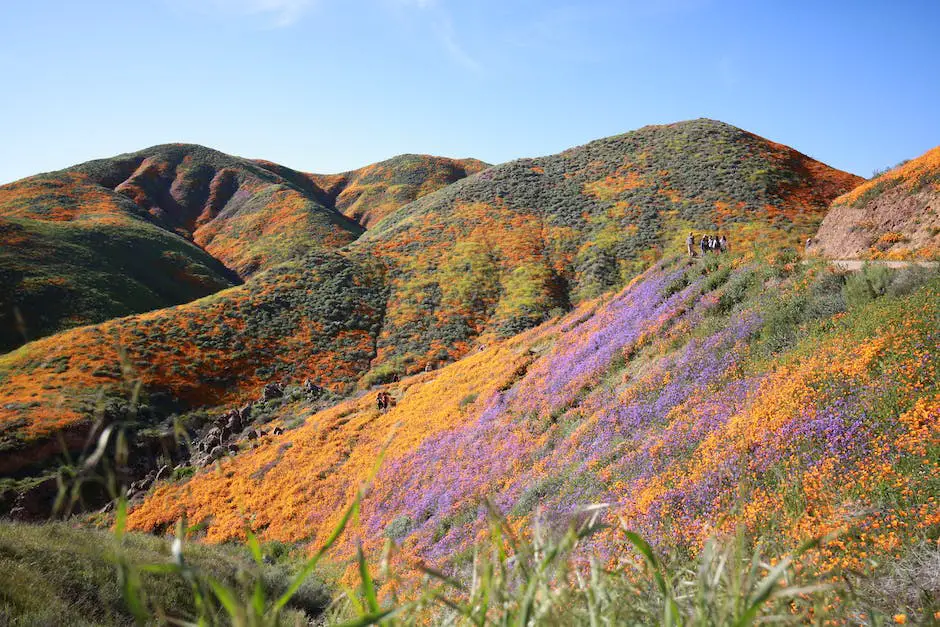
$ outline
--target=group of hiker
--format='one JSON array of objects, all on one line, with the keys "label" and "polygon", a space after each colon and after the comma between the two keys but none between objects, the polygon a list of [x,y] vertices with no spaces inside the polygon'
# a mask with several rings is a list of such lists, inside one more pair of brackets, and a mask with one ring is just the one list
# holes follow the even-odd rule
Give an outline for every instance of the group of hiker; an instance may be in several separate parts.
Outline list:
[{"label": "group of hiker", "polygon": [[[709,252],[714,252],[719,253],[728,251],[728,243],[725,235],[718,236],[706,234],[702,236],[699,242],[699,246],[702,256]],[[694,235],[691,231],[686,239],[688,254],[691,257],[695,257],[695,239]]]},{"label": "group of hiker", "polygon": [[380,411],[384,412],[392,406],[393,402],[391,396],[386,392],[382,391],[378,393],[376,400],[377,408]]}]

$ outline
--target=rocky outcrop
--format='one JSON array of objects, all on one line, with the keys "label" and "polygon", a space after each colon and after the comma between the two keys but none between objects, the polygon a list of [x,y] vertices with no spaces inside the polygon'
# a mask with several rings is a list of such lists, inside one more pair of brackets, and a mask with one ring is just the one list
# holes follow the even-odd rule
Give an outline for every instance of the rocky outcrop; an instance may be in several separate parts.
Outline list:
[{"label": "rocky outcrop", "polygon": [[918,158],[907,162],[869,181],[834,201],[817,234],[807,245],[808,252],[833,259],[874,259],[907,260],[935,259],[940,257],[940,146]]},{"label": "rocky outcrop", "polygon": [[934,259],[940,254],[940,193],[932,191],[922,191],[912,195],[899,187],[879,195],[861,206],[834,206],[824,220],[817,235],[809,245],[809,252],[833,259]]}]

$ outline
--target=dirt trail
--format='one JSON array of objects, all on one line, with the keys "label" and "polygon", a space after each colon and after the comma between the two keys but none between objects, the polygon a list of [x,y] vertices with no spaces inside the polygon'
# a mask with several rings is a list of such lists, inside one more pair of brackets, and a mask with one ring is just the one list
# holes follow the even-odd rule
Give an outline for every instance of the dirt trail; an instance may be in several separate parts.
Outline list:
[{"label": "dirt trail", "polygon": [[940,262],[932,261],[901,261],[879,260],[865,260],[851,259],[849,260],[830,260],[829,263],[841,269],[851,271],[857,271],[861,269],[864,264],[877,265],[895,269],[916,266],[927,268],[936,268],[940,266]]}]

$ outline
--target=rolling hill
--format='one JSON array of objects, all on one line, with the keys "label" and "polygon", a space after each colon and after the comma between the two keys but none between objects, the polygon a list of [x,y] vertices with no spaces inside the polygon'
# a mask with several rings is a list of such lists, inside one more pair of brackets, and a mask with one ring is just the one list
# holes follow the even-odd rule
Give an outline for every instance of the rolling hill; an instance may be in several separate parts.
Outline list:
[{"label": "rolling hill", "polygon": [[[110,399],[109,420],[123,420],[129,412],[145,424],[187,409],[249,400],[269,381],[310,379],[314,384],[346,392],[369,366],[384,310],[382,276],[379,270],[369,273],[337,253],[314,253],[257,275],[245,284],[187,304],[75,329],[36,341],[0,357],[0,475],[15,475],[49,460],[35,452],[46,446],[53,454],[59,450],[56,434],[64,430],[73,434],[71,442],[78,447],[94,418],[105,411],[101,398]],[[133,380],[142,383],[142,394],[133,407],[127,407]]]},{"label": "rolling hill", "polygon": [[0,350],[8,350],[24,342],[67,328],[188,302],[241,282],[242,277],[318,248],[334,248],[353,240],[362,232],[354,222],[318,203],[308,191],[254,163],[195,145],[162,145],[135,153],[78,165],[62,171],[37,176],[0,187],[0,291]]},{"label": "rolling hill", "polygon": [[812,252],[836,259],[887,259],[891,260],[936,259],[940,256],[940,147],[937,147],[878,176],[836,199],[821,225],[812,245]]},{"label": "rolling hill", "polygon": [[797,247],[817,229],[831,200],[862,182],[860,178],[828,167],[793,150],[721,122],[705,119],[651,127],[596,141],[552,156],[520,160],[493,167],[419,199],[375,226],[349,247],[383,260],[390,270],[390,298],[377,352],[382,374],[415,372],[428,363],[446,362],[465,354],[479,335],[509,336],[539,323],[577,303],[623,285],[665,253],[682,251],[688,231],[727,234],[732,247],[758,254],[788,246]]},{"label": "rolling hill", "polygon": [[81,328],[34,342],[0,358],[0,449],[4,451],[3,474],[27,474],[41,469],[63,429],[73,434],[71,442],[77,447],[101,408],[100,393],[112,404],[126,403],[129,382],[140,381],[142,408],[129,408],[138,421],[154,425],[170,415],[201,407],[230,406],[256,397],[264,383],[309,381],[340,394],[411,374],[465,356],[475,345],[519,333],[625,282],[661,257],[679,250],[689,229],[727,232],[733,248],[749,258],[785,249],[815,231],[827,202],[853,185],[858,179],[734,127],[708,119],[648,128],[539,159],[519,161],[483,170],[396,210],[342,250],[313,252],[248,277],[245,284],[188,304]]},{"label": "rolling hill", "polygon": [[[269,162],[244,159],[195,145],[173,143],[75,166],[0,186],[0,352],[63,329],[189,302],[241,282],[256,273],[313,251],[340,248],[364,232],[357,220],[372,221],[425,194],[486,166],[478,161],[407,155],[341,175],[311,175]],[[360,215],[366,205],[369,216]]]},{"label": "rolling hill", "polygon": [[5,352],[30,340],[72,327],[193,300],[241,282],[235,274],[191,242],[154,224],[148,216],[130,200],[89,180],[85,175],[73,171],[36,176],[0,188],[0,352]]},{"label": "rolling hill", "polygon": [[328,197],[330,205],[368,229],[399,208],[419,198],[488,167],[486,163],[473,159],[451,159],[421,155],[403,155],[356,170],[336,175],[312,175],[312,178]]}]

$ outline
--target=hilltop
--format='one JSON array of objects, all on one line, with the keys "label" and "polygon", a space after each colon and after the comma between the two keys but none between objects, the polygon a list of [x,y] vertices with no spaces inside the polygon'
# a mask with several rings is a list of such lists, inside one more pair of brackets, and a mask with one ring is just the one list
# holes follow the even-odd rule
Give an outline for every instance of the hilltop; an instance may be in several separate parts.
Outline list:
[{"label": "hilltop", "polygon": [[935,259],[940,255],[940,146],[887,171],[836,199],[821,225],[813,244],[813,252],[835,259],[888,259],[892,260]]},{"label": "hilltop", "polygon": [[733,248],[761,254],[784,247],[801,247],[806,238],[815,233],[831,200],[862,182],[861,178],[831,168],[796,151],[724,123],[703,119],[661,126],[651,126],[577,147],[556,155],[497,165],[415,201],[376,225],[348,248],[382,259],[390,270],[388,311],[378,343],[377,376],[416,372],[428,363],[442,363],[462,356],[480,336],[507,337],[536,325],[578,303],[622,286],[665,254],[679,252],[689,231],[727,234]]}]

